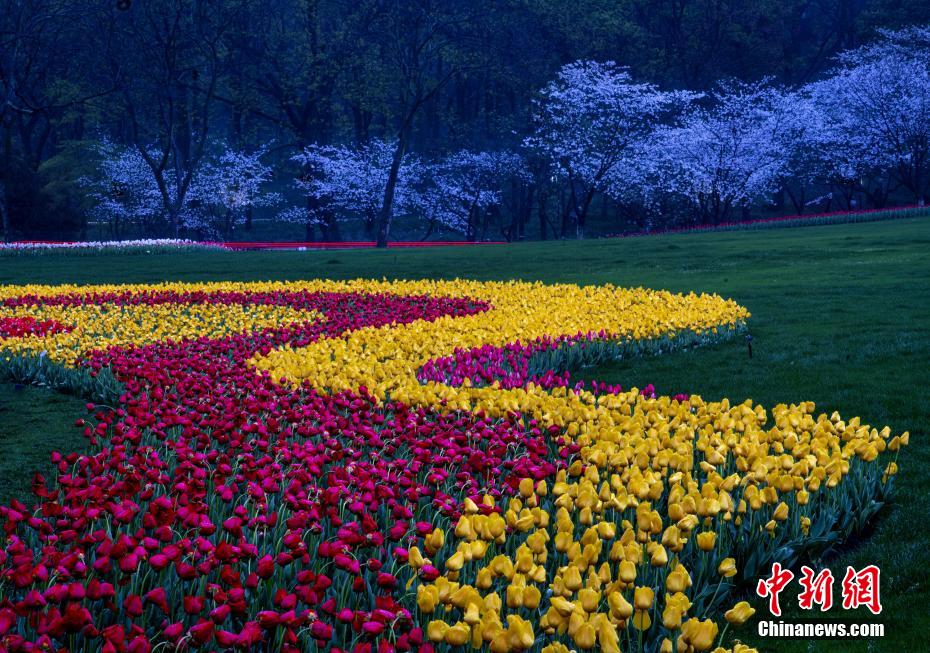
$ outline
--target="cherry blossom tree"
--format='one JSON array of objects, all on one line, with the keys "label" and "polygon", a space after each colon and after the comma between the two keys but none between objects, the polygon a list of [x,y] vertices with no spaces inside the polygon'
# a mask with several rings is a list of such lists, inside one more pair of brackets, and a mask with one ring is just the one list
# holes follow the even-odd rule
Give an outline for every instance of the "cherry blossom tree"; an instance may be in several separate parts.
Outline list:
[{"label": "cherry blossom tree", "polygon": [[93,148],[92,154],[98,159],[97,174],[92,177],[84,177],[80,181],[93,201],[91,216],[98,221],[108,224],[112,237],[119,238],[123,235],[127,226],[133,226],[142,233],[148,233],[164,211],[161,193],[148,165],[136,147],[119,145],[105,138]]},{"label": "cherry blossom tree", "polygon": [[720,84],[713,95],[711,106],[695,108],[684,117],[680,126],[663,129],[652,150],[657,163],[654,171],[658,188],[682,198],[689,203],[700,222],[716,224],[727,219],[735,207],[747,207],[752,202],[773,194],[778,188],[780,180],[787,171],[790,153],[785,149],[783,140],[787,119],[785,96],[782,92],[764,82],[752,84],[729,82]]},{"label": "cherry blossom tree", "polygon": [[[297,179],[297,186],[309,197],[316,199],[314,211],[333,210],[344,220],[356,216],[363,217],[367,234],[375,235],[384,199],[385,189],[391,170],[397,145],[390,141],[372,139],[366,142],[354,145],[310,145],[291,159],[314,172]],[[397,215],[410,214],[416,200],[416,185],[419,179],[420,167],[416,157],[408,153],[403,157],[394,194],[392,211]],[[304,210],[287,214],[319,220],[322,216],[308,215]]]},{"label": "cherry blossom tree", "polygon": [[[272,168],[262,162],[266,148],[251,153],[238,151],[213,143],[210,149],[220,154],[208,156],[200,166],[191,173],[190,187],[183,202],[174,215],[179,227],[212,237],[222,233],[228,238],[234,225],[242,221],[253,208],[277,204],[281,196],[264,188],[271,178]],[[151,168],[136,146],[126,146],[104,139],[94,149],[99,160],[95,177],[80,180],[94,202],[93,217],[109,224],[112,235],[117,238],[125,235],[125,227],[132,226],[144,236],[165,228],[166,210],[163,201],[163,189],[173,193],[172,177],[167,176],[164,188],[153,174]]]},{"label": "cherry blossom tree", "polygon": [[529,181],[529,174],[522,157],[513,151],[491,152],[462,150],[424,167],[425,187],[416,197],[416,211],[429,223],[427,238],[438,225],[463,233],[468,240],[477,240],[480,228],[482,237],[487,233],[489,213],[502,204],[505,185],[515,180]]},{"label": "cherry blossom tree", "polygon": [[254,208],[273,206],[281,201],[280,194],[265,189],[272,176],[272,168],[261,160],[267,155],[268,145],[253,152],[238,151],[225,146],[221,154],[208,160],[198,172],[192,187],[188,201],[189,205],[198,209],[185,214],[186,226],[209,232],[219,232],[229,239],[235,226],[246,221]]},{"label": "cherry blossom tree", "polygon": [[[857,188],[870,195],[874,203],[881,205],[897,185],[904,186],[918,203],[924,200],[930,184],[930,47],[930,28],[909,28],[895,32],[884,31],[875,43],[846,52],[840,56],[837,68],[826,78],[810,85],[806,90],[821,110],[824,119],[820,145],[825,173],[850,193]],[[891,173],[882,179],[883,172]]]},{"label": "cherry blossom tree", "polygon": [[525,144],[548,158],[556,175],[566,180],[570,196],[565,209],[572,217],[578,238],[583,237],[586,218],[594,195],[612,188],[616,191],[622,185],[624,176],[636,169],[630,163],[639,154],[638,145],[651,134],[657,125],[672,118],[697,98],[697,94],[681,91],[664,92],[651,84],[634,82],[627,70],[613,62],[579,61],[562,67],[555,80],[544,88],[536,105],[536,128]]},{"label": "cherry blossom tree", "polygon": [[780,149],[785,159],[778,182],[780,188],[774,199],[779,203],[786,194],[795,213],[802,214],[808,205],[824,198],[810,197],[812,191],[822,190],[824,186],[825,167],[822,145],[825,129],[823,111],[805,90],[775,89],[770,96],[771,104],[768,108],[772,117],[771,126],[774,130],[772,136],[776,143],[774,147]]}]

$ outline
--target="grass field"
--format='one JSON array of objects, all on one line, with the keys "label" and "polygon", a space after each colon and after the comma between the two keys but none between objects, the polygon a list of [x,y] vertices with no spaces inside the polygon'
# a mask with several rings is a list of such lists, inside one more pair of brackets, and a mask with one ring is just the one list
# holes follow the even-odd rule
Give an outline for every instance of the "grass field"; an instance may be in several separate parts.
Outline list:
[{"label": "grass field", "polygon": [[[515,279],[642,286],[680,291],[712,291],[734,299],[751,310],[752,359],[744,340],[648,359],[627,360],[583,371],[583,376],[630,386],[652,382],[661,393],[690,392],[710,398],[754,399],[765,404],[813,399],[821,410],[861,416],[864,422],[912,432],[911,446],[902,455],[894,503],[884,511],[870,539],[849,546],[827,563],[841,579],[847,563],[857,567],[872,563],[881,566],[886,638],[875,641],[793,642],[746,639],[765,651],[926,651],[930,611],[930,448],[927,444],[930,391],[926,382],[930,363],[930,218],[897,221],[762,231],[689,234],[611,241],[559,242],[413,251],[377,251],[163,254],[158,255],[42,256],[0,259],[0,283],[155,282],[165,280],[290,280],[318,277],[341,279],[357,277]],[[81,446],[70,425],[80,412],[83,401],[51,396],[40,389],[15,390],[10,385],[0,389],[0,496],[27,492],[32,472],[52,449]],[[825,616],[834,620],[852,617],[836,607]]]}]

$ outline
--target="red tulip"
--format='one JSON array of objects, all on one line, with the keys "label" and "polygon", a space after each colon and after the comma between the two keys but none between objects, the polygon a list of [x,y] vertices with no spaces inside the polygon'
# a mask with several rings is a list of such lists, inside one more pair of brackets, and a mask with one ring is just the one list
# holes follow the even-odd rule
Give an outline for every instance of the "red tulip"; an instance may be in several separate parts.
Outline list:
[{"label": "red tulip", "polygon": [[215,629],[214,623],[210,621],[202,621],[190,627],[189,632],[194,642],[199,645],[203,645],[212,640]]},{"label": "red tulip", "polygon": [[142,598],[134,594],[128,594],[123,601],[123,608],[129,616],[134,617],[141,616],[143,611],[143,603]]},{"label": "red tulip", "polygon": [[167,614],[169,611],[166,590],[162,587],[158,587],[145,594],[143,598],[144,602],[153,604],[163,612]]}]

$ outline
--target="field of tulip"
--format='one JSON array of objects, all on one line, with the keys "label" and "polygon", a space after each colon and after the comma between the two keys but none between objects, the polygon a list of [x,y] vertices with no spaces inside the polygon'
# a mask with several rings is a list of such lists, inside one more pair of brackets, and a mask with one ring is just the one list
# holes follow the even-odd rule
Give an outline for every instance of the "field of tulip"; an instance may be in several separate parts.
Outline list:
[{"label": "field of tulip", "polygon": [[314,281],[291,283],[216,283],[101,286],[0,286],[0,364],[8,376],[31,382],[66,383],[92,401],[78,421],[90,445],[86,453],[54,454],[54,477],[33,480],[34,506],[15,500],[0,510],[0,651],[87,651],[216,650],[439,651],[461,647],[506,652],[751,650],[738,642],[740,625],[753,615],[745,590],[776,561],[791,566],[862,532],[889,492],[907,435],[818,412],[810,401],[764,407],[749,400],[740,403],[574,379],[569,371],[613,360],[721,342],[744,330],[751,315],[743,306],[715,295],[594,286],[448,281]]}]

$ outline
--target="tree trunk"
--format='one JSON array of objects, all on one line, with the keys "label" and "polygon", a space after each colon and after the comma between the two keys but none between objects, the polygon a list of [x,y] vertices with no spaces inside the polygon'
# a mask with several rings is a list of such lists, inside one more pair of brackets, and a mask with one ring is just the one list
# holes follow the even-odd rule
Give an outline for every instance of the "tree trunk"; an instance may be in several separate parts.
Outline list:
[{"label": "tree trunk", "polygon": [[805,197],[806,195],[804,187],[801,187],[797,193],[786,187],[786,192],[791,202],[796,214],[800,215],[804,213],[805,208]]},{"label": "tree trunk", "polygon": [[526,237],[526,226],[530,219],[532,208],[534,202],[536,189],[535,185],[530,185],[528,189],[523,203],[517,213],[517,219],[515,237],[516,241],[523,241]]},{"label": "tree trunk", "polygon": [[563,207],[559,238],[563,239],[567,237],[572,211],[573,201],[570,199]]},{"label": "tree trunk", "polygon": [[402,129],[393,155],[380,212],[376,245],[379,248],[387,248],[393,214],[394,197],[401,164],[405,153],[407,137],[406,129]]},{"label": "tree trunk", "polygon": [[307,217],[305,223],[305,242],[312,242],[314,239],[314,225],[312,216],[315,215],[315,211],[317,207],[316,199],[309,196],[307,198]]},{"label": "tree trunk", "polygon": [[0,180],[0,212],[2,212],[2,218],[3,242],[9,242],[10,238],[10,221],[8,199],[8,191],[5,180],[10,178],[12,171],[12,135],[11,128],[4,120],[4,154],[2,172],[4,176],[4,180]]},{"label": "tree trunk", "polygon": [[330,242],[337,242],[341,240],[341,236],[338,221],[332,211],[328,209],[324,211],[324,219],[320,227],[323,240]]},{"label": "tree trunk", "polygon": [[540,191],[538,203],[538,215],[540,227],[540,239],[543,241],[547,240],[547,225],[548,219],[546,215],[546,194]]},{"label": "tree trunk", "polygon": [[422,237],[421,242],[427,241],[432,234],[434,230],[436,224],[435,220],[430,220],[428,225],[428,229]]},{"label": "tree trunk", "polygon": [[7,205],[7,200],[6,185],[4,181],[0,181],[0,218],[2,218],[3,242],[9,242],[10,227],[8,210]]},{"label": "tree trunk", "polygon": [[581,206],[575,208],[576,216],[576,237],[579,241],[584,238],[584,233],[586,222],[586,218],[590,208],[595,192],[593,189],[587,191],[584,198]]}]

